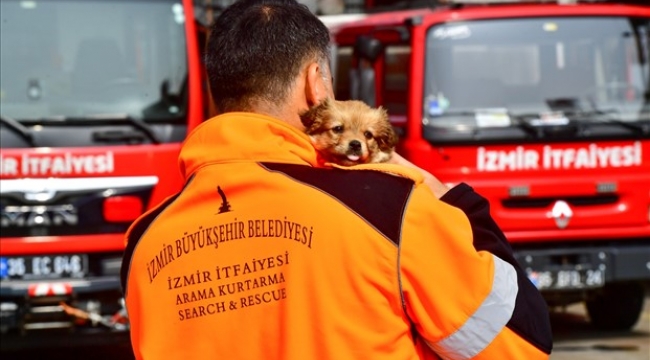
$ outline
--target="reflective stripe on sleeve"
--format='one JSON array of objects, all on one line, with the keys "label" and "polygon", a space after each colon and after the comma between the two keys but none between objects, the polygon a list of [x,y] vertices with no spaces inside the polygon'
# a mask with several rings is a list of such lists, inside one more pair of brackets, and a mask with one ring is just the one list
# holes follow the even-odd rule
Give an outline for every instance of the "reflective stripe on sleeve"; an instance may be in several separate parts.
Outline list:
[{"label": "reflective stripe on sleeve", "polygon": [[512,316],[518,291],[517,276],[516,271],[512,265],[493,255],[494,263],[494,278],[491,292],[472,316],[454,333],[441,341],[428,345],[444,359],[455,360],[470,359],[476,356],[490,344],[503,329]]}]

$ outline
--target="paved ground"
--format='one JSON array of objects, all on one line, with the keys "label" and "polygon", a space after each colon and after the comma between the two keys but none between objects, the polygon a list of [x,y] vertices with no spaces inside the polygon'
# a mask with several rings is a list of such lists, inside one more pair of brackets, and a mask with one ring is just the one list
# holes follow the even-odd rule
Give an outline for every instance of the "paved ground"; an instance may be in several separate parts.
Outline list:
[{"label": "paved ground", "polygon": [[588,324],[583,305],[575,305],[570,307],[563,313],[553,313],[551,317],[554,335],[554,350],[551,356],[551,360],[650,360],[650,297],[646,298],[644,311],[639,321],[632,332],[602,332],[595,330]]}]

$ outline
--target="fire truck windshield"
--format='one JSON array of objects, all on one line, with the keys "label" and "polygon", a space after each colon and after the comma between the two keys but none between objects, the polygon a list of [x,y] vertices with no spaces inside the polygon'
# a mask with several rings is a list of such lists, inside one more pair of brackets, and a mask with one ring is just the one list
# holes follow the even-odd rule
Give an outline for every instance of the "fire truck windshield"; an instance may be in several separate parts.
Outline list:
[{"label": "fire truck windshield", "polygon": [[179,119],[186,109],[184,91],[187,74],[187,67],[183,8],[179,0],[67,0],[33,1],[1,0],[0,5],[0,71],[0,106],[4,117],[12,118],[19,122],[56,117],[63,119],[86,117],[90,119],[102,114],[125,114],[132,117],[153,120]]},{"label": "fire truck windshield", "polygon": [[646,20],[618,17],[564,17],[560,18],[525,18],[471,21],[441,24],[428,29],[427,37],[426,61],[423,110],[424,136],[433,141],[498,141],[550,137],[558,135],[600,137],[648,136],[650,132],[650,85],[649,46],[650,22]]}]

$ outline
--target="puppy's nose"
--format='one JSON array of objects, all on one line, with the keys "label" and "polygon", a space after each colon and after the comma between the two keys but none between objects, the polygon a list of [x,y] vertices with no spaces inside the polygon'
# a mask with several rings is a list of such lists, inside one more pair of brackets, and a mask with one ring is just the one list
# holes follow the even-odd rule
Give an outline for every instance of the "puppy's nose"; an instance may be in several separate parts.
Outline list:
[{"label": "puppy's nose", "polygon": [[352,140],[351,142],[350,140],[349,146],[350,150],[354,151],[355,153],[360,151],[362,147],[362,143],[357,140]]}]

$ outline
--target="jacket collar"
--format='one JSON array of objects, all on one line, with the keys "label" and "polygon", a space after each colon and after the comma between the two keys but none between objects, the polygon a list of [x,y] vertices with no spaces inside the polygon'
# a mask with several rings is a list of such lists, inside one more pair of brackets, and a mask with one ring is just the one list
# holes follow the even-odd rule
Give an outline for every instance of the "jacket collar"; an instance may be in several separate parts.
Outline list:
[{"label": "jacket collar", "polygon": [[186,139],[181,149],[179,163],[182,174],[186,180],[200,167],[211,164],[239,162],[272,162],[291,163],[317,166],[319,162],[317,154],[307,135],[294,127],[284,122],[268,116],[252,113],[239,112],[220,115],[206,121],[193,130]]}]

